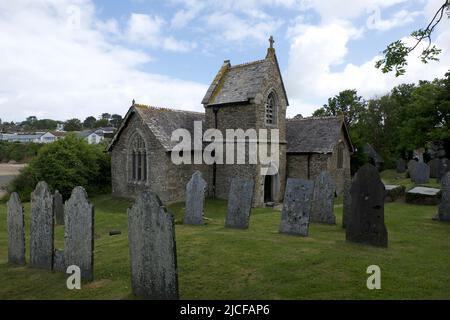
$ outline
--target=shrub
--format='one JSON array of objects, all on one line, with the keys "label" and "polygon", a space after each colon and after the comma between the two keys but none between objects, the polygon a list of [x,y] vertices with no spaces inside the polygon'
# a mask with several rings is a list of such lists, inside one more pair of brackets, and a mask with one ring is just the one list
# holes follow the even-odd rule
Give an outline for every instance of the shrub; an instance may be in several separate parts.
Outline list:
[{"label": "shrub", "polygon": [[9,142],[5,141],[0,141],[0,162],[7,162],[11,160],[18,162],[26,162],[28,161],[37,155],[39,149],[43,146],[42,144],[32,143]]},{"label": "shrub", "polygon": [[46,145],[40,149],[37,156],[30,163],[10,185],[9,192],[18,192],[22,199],[27,202],[30,198],[30,195],[36,184],[40,181],[46,181],[53,192],[58,189],[65,199],[69,198],[74,187],[79,186],[83,186],[89,194],[94,194],[108,191],[110,187],[110,156],[105,152],[105,145],[90,145],[83,139],[79,138],[72,134],[67,136],[63,139],[51,144]]}]

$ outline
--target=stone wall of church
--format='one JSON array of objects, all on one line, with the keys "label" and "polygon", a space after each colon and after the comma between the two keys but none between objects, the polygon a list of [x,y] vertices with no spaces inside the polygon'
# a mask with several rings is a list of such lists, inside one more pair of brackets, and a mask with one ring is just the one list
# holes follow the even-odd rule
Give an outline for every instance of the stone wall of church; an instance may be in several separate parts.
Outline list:
[{"label": "stone wall of church", "polygon": [[306,179],[313,180],[317,176],[323,171],[328,171],[329,165],[330,154],[288,154],[287,159],[287,174],[288,178]]},{"label": "stone wall of church", "polygon": [[[185,191],[186,185],[193,173],[197,170],[201,171],[209,186],[212,184],[211,179],[211,167],[204,165],[183,165],[177,166],[172,163],[170,153],[166,151],[148,128],[137,115],[132,115],[127,126],[123,130],[120,137],[112,151],[112,193],[114,197],[130,198],[134,198],[143,190],[148,189],[156,193],[163,202],[183,201],[185,196]],[[132,137],[137,131],[144,139],[146,144],[147,158],[147,182],[135,182],[130,179],[132,175],[130,160],[130,153],[127,147],[130,145]]]},{"label": "stone wall of church", "polygon": [[350,165],[351,167],[351,159],[350,146],[345,138],[344,133],[341,133],[340,139],[340,143],[344,144],[343,153],[343,167],[339,169],[338,166],[338,152],[339,144],[335,146],[333,153],[329,159],[328,170],[336,183],[337,190],[337,194],[340,196],[344,189],[344,184],[346,179],[350,178],[351,174]]}]

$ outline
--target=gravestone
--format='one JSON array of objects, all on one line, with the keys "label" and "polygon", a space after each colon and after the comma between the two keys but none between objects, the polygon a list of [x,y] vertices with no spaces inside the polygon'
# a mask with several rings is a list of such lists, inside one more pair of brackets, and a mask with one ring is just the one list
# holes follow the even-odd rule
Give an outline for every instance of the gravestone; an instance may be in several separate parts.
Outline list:
[{"label": "gravestone", "polygon": [[422,205],[437,205],[440,203],[441,193],[441,189],[434,188],[422,187],[418,186],[406,192],[406,198],[405,196],[406,203]]},{"label": "gravestone", "polygon": [[66,264],[65,263],[65,255],[63,250],[56,250],[54,251],[53,266],[53,271],[55,271],[65,273],[67,268]]},{"label": "gravestone", "polygon": [[414,174],[415,169],[418,163],[416,160],[410,160],[407,165],[408,173],[408,174],[411,179]]},{"label": "gravestone", "polygon": [[450,161],[446,158],[441,158],[439,164],[438,175],[437,180],[440,181],[443,176],[448,172],[450,172]]},{"label": "gravestone", "polygon": [[308,236],[309,223],[314,186],[315,182],[301,179],[288,179],[287,181],[279,231],[278,232],[293,235],[304,236],[304,237]]},{"label": "gravestone", "polygon": [[441,180],[441,189],[442,195],[441,202],[438,209],[438,220],[441,221],[450,221],[450,172],[447,172],[443,178]]},{"label": "gravestone", "polygon": [[313,201],[312,202],[310,221],[317,223],[332,224],[336,224],[336,218],[334,214],[334,200],[336,189],[336,185],[328,172],[321,172],[314,181]]},{"label": "gravestone", "polygon": [[80,187],[76,187],[72,192],[70,199],[65,204],[65,237],[64,246],[65,266],[77,265],[81,271],[81,278],[86,281],[93,281],[94,241],[94,207],[89,203],[88,196],[84,188]]},{"label": "gravestone", "polygon": [[398,159],[396,162],[396,172],[399,173],[405,173],[406,169],[406,163],[404,159]]},{"label": "gravestone", "polygon": [[157,195],[147,191],[139,195],[134,204],[128,211],[128,223],[129,229],[128,234],[131,265],[131,280],[133,293],[138,296],[148,299],[163,300],[173,300],[178,299],[178,284],[176,256],[175,230],[173,216],[166,211]]},{"label": "gravestone", "polygon": [[196,171],[187,185],[186,192],[186,206],[184,220],[183,224],[192,225],[204,225],[203,216],[204,204],[206,185],[207,185],[200,172]]},{"label": "gravestone", "polygon": [[23,206],[21,202],[18,194],[14,192],[11,195],[9,200],[7,204],[7,219],[8,241],[8,263],[16,265],[26,265],[25,252],[25,226],[24,213]]},{"label": "gravestone", "polygon": [[53,249],[54,231],[53,208],[53,197],[49,190],[48,186],[46,182],[39,182],[31,197],[30,231],[30,266],[33,268],[52,270],[53,264]]},{"label": "gravestone", "polygon": [[249,219],[252,206],[254,185],[254,181],[253,180],[238,178],[233,178],[231,183],[228,201],[228,209],[225,224],[226,228],[247,229],[249,226]]},{"label": "gravestone", "polygon": [[64,225],[64,207],[62,195],[60,194],[58,190],[56,190],[54,195],[53,196],[53,206],[55,222],[58,225]]},{"label": "gravestone", "polygon": [[346,240],[352,242],[365,244],[382,247],[387,247],[388,243],[388,236],[384,221],[384,207],[385,187],[381,180],[377,169],[369,163],[360,168],[352,184],[350,191],[352,199],[352,204],[351,213],[346,231]]},{"label": "gravestone", "polygon": [[352,200],[350,192],[352,181],[350,177],[346,178],[344,183],[343,202],[343,212],[342,227],[345,228],[348,226],[348,220],[350,216],[351,212],[351,202]]},{"label": "gravestone", "polygon": [[419,162],[416,166],[411,176],[411,180],[416,184],[425,184],[429,182],[430,174],[430,167],[426,164],[422,162]]},{"label": "gravestone", "polygon": [[430,178],[438,178],[439,174],[439,169],[440,159],[434,158],[436,159],[433,159],[428,162],[428,166],[430,167]]}]

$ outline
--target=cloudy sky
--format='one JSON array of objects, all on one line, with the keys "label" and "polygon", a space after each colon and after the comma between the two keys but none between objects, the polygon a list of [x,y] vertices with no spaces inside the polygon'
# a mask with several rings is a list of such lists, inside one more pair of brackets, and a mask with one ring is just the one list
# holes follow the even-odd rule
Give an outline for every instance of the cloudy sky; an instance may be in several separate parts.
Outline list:
[{"label": "cloudy sky", "polygon": [[98,116],[104,112],[125,114],[133,98],[143,104],[189,110],[202,111],[201,99],[224,59],[230,59],[232,64],[236,64],[264,58],[270,34],[275,37],[275,45],[291,105],[288,110],[289,117],[298,114],[309,115],[330,97],[345,89],[355,89],[367,99],[385,93],[397,84],[442,77],[450,67],[450,20],[446,19],[437,30],[433,40],[443,51],[440,62],[422,65],[416,53],[411,57],[407,75],[399,78],[382,73],[373,67],[381,51],[392,41],[407,37],[411,31],[425,26],[444,0],[222,0],[218,1],[188,0],[0,0],[0,118],[4,121],[20,121],[30,115],[61,120],[76,117],[82,119],[90,115]]}]

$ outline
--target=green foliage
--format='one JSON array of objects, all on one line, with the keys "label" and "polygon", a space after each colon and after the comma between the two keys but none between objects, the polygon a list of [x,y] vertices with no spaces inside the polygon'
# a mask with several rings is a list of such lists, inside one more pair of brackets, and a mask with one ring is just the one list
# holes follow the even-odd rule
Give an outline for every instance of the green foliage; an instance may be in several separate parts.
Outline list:
[{"label": "green foliage", "polygon": [[98,128],[105,127],[109,126],[109,120],[105,119],[101,119],[97,121],[94,124],[93,128],[97,129]]},{"label": "green foliage", "polygon": [[18,162],[26,162],[37,155],[38,151],[42,146],[42,144],[30,143],[10,142],[4,141],[0,141],[0,162],[8,162],[11,160]]},{"label": "green foliage", "polygon": [[58,122],[54,120],[48,119],[43,119],[39,120],[34,116],[30,117],[28,117],[27,120],[21,123],[22,128],[26,131],[52,131],[56,129],[57,127]]},{"label": "green foliage", "polygon": [[387,73],[394,70],[397,77],[405,74],[407,64],[408,66],[407,58],[411,52],[413,52],[422,42],[427,41],[429,45],[421,51],[420,58],[423,64],[433,61],[439,61],[438,57],[442,51],[442,50],[433,45],[431,36],[438,24],[442,21],[445,10],[448,14],[450,19],[450,0],[445,0],[429,24],[425,29],[420,29],[412,32],[410,36],[416,40],[415,46],[410,47],[402,41],[398,40],[388,45],[388,46],[383,52],[384,57],[375,63],[375,67],[382,70],[383,73]]},{"label": "green foliage", "polygon": [[66,121],[64,125],[64,130],[69,132],[76,131],[80,131],[82,128],[82,124],[80,120],[78,119],[71,119],[67,121]]},{"label": "green foliage", "polygon": [[110,158],[108,154],[104,152],[104,145],[91,145],[74,135],[68,135],[66,138],[45,146],[40,150],[37,157],[33,159],[29,165],[11,184],[9,188],[10,192],[18,192],[23,200],[29,199],[31,191],[39,181],[46,181],[52,190],[59,190],[65,198],[69,198],[73,188],[77,186],[82,186],[91,194],[107,191],[110,185]]},{"label": "green foliage", "polygon": [[83,123],[83,128],[86,129],[90,129],[94,128],[94,125],[96,122],[97,121],[95,117],[91,116],[90,116],[86,118]]}]

